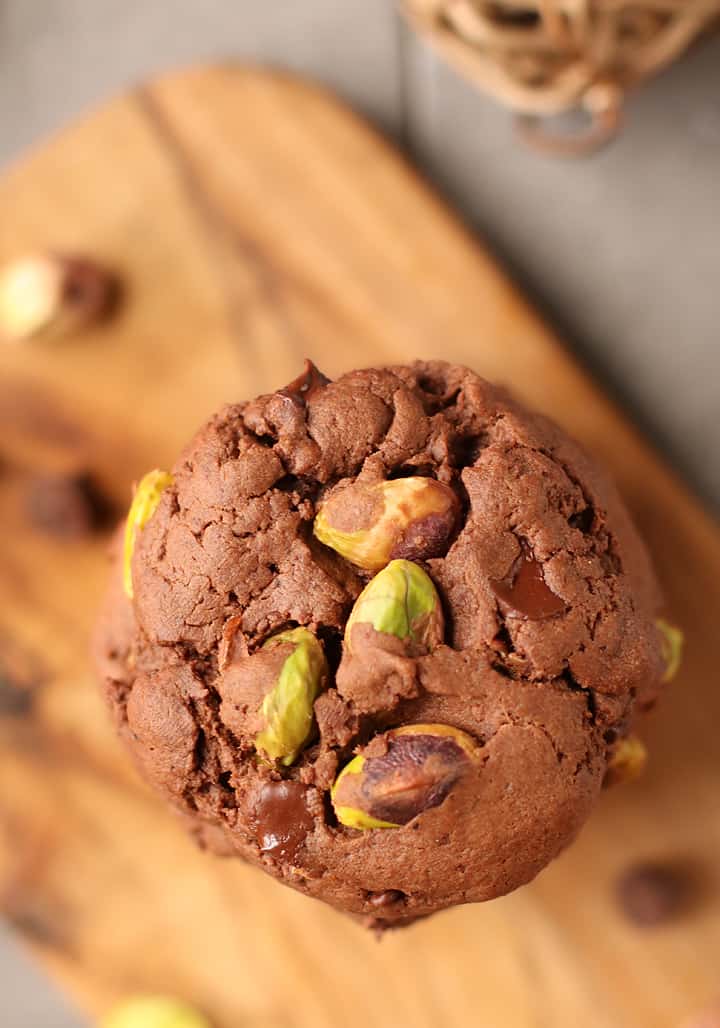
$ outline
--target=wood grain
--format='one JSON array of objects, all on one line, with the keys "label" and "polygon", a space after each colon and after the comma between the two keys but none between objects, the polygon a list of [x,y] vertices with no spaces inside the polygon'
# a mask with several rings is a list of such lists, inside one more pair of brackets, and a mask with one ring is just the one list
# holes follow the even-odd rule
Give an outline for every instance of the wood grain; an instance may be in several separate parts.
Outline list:
[{"label": "wood grain", "polygon": [[[286,77],[228,67],[191,71],[162,80],[110,105],[9,171],[0,184],[0,258],[48,244],[95,253],[120,269],[128,284],[127,302],[115,322],[72,340],[4,349],[0,357],[0,710],[0,906],[40,957],[92,1013],[129,991],[167,989],[203,1006],[221,1028],[352,1028],[484,1026],[488,1028],[669,1028],[719,989],[720,755],[716,739],[720,705],[714,648],[720,611],[720,540],[717,529],[542,324],[478,244],[378,136],[324,93]],[[149,467],[168,464],[196,425],[221,403],[269,389],[293,378],[307,354],[331,375],[362,364],[436,355],[468,364],[555,416],[611,465],[655,552],[673,616],[686,628],[688,653],[682,675],[646,730],[653,761],[642,783],[609,793],[576,845],[529,887],[501,901],[445,913],[377,942],[355,924],[251,870],[198,853],[171,814],[140,784],[112,735],[88,668],[87,641],[105,577],[105,539],[61,544],[33,533],[24,520],[22,497],[29,474],[46,467],[91,467],[119,507],[128,501],[131,481]],[[645,857],[690,861],[706,880],[703,902],[674,924],[647,934],[625,923],[612,902],[613,877],[631,861]]]}]

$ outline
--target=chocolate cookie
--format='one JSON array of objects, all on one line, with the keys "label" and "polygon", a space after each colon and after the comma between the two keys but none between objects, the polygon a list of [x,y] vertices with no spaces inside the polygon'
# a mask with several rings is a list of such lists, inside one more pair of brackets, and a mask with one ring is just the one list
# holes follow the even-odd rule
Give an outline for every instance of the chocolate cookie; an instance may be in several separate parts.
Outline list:
[{"label": "chocolate cookie", "polygon": [[661,599],[648,556],[611,481],[554,423],[517,405],[506,393],[463,368],[432,362],[351,372],[331,383],[312,366],[286,389],[223,410],[198,432],[170,474],[154,472],[139,485],[125,532],[125,583],[120,559],[97,636],[98,662],[118,727],[147,778],[183,813],[206,846],[241,856],[291,886],[382,926],[401,924],[454,904],[495,898],[530,880],[574,838],[596,802],[607,767],[636,710],[653,704],[666,670],[668,637],[655,625]]}]

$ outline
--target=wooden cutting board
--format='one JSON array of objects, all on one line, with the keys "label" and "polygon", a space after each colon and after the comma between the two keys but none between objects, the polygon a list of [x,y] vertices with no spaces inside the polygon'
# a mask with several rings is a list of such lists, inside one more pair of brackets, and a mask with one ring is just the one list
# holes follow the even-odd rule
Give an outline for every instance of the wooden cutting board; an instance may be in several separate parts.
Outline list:
[{"label": "wooden cutting board", "polygon": [[[309,84],[266,72],[225,67],[172,75],[109,105],[8,171],[0,183],[0,259],[48,245],[95,254],[119,268],[127,284],[126,303],[112,324],[66,341],[3,348],[0,358],[0,709],[0,907],[44,963],[92,1014],[129,992],[162,990],[185,997],[205,1009],[219,1028],[531,1028],[666,1028],[720,992],[720,746],[720,694],[714,649],[720,621],[720,535],[701,509],[557,342],[484,251],[390,147],[339,103]],[[104,583],[106,538],[62,544],[31,530],[22,511],[28,476],[48,468],[90,467],[120,508],[128,504],[131,482],[149,467],[168,465],[194,428],[218,405],[282,385],[297,374],[306,355],[332,376],[357,365],[437,356],[468,364],[554,416],[611,465],[654,551],[673,615],[687,630],[687,657],[682,674],[646,730],[653,761],[643,781],[608,793],[576,845],[529,887],[498,902],[449,911],[378,941],[351,921],[247,868],[197,852],[173,817],[139,781],[113,736],[87,665],[87,640]],[[696,907],[669,926],[645,932],[625,922],[612,898],[615,875],[644,857],[691,864],[703,884]]]}]

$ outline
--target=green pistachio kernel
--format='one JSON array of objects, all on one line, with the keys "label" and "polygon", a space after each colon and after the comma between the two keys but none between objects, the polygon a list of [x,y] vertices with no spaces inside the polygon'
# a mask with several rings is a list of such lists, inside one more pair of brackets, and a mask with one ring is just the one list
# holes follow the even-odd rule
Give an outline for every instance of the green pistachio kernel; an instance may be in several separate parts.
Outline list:
[{"label": "green pistachio kernel", "polygon": [[378,571],[394,558],[421,560],[444,554],[452,537],[460,510],[459,501],[450,487],[431,478],[418,475],[368,484],[357,482],[334,491],[321,506],[314,523],[314,533],[319,540],[349,561],[367,570]]},{"label": "green pistachio kernel", "polygon": [[264,698],[261,710],[265,725],[255,738],[255,748],[272,760],[278,760],[287,767],[292,764],[308,740],[313,728],[313,704],[324,684],[328,670],[323,648],[314,635],[306,628],[301,627],[279,633],[267,640],[263,648],[269,648],[288,642],[295,648],[283,663],[277,682]]},{"label": "green pistachio kernel", "polygon": [[399,828],[420,814],[442,803],[461,776],[479,758],[480,750],[473,738],[461,730],[447,725],[430,723],[409,725],[390,730],[372,741],[363,753],[355,756],[338,775],[331,791],[331,799],[338,821],[345,826],[359,830]]},{"label": "green pistachio kernel", "polygon": [[211,1028],[210,1022],[200,1013],[184,1002],[170,997],[153,995],[134,997],[123,1001],[106,1014],[99,1023],[99,1028]]},{"label": "green pistachio kernel", "polygon": [[372,579],[358,597],[346,625],[345,642],[348,652],[353,653],[352,633],[354,627],[361,624],[370,624],[377,632],[393,636],[404,641],[414,651],[427,652],[439,645],[443,640],[444,619],[438,594],[430,577],[423,569],[410,561],[397,559],[392,561]]},{"label": "green pistachio kernel", "polygon": [[662,636],[661,651],[662,658],[665,665],[665,671],[662,678],[662,682],[668,682],[674,678],[681,665],[684,637],[682,630],[663,619],[658,618],[655,623]]},{"label": "green pistachio kernel", "polygon": [[146,474],[138,485],[129,510],[126,522],[124,542],[123,585],[126,594],[130,599],[134,598],[131,565],[137,534],[143,529],[158,507],[162,494],[173,482],[173,476],[168,472],[156,469]]}]

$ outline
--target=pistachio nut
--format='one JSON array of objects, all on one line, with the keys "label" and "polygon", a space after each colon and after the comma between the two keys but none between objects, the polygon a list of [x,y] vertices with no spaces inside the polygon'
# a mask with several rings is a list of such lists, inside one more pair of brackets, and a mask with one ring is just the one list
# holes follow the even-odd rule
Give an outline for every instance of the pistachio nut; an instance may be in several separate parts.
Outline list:
[{"label": "pistachio nut", "polygon": [[383,481],[369,485],[357,482],[333,492],[322,505],[315,519],[314,532],[317,538],[352,563],[367,570],[380,570],[393,558],[422,560],[445,553],[459,516],[459,501],[451,488],[431,478],[416,476]]},{"label": "pistachio nut", "polygon": [[286,766],[292,764],[310,736],[313,725],[313,705],[326,680],[328,669],[322,645],[308,629],[301,627],[281,632],[267,640],[262,649],[271,649],[283,643],[290,643],[294,648],[282,664],[277,680],[262,702],[261,713],[264,726],[255,739],[256,749],[272,760],[278,760]]},{"label": "pistachio nut", "polygon": [[619,740],[615,745],[609,760],[603,781],[603,785],[607,786],[626,783],[635,779],[641,775],[647,763],[647,750],[643,742],[637,736],[631,735]]},{"label": "pistachio nut", "polygon": [[102,315],[109,308],[115,288],[114,280],[108,272],[85,258],[40,253],[16,259],[5,266],[0,272],[0,336],[7,342],[20,342],[40,334],[72,331]]},{"label": "pistachio nut", "polygon": [[661,634],[661,655],[666,668],[662,678],[662,682],[668,682],[674,678],[681,665],[684,637],[682,630],[663,619],[657,618],[655,624]]},{"label": "pistachio nut", "polygon": [[199,1012],[181,1000],[170,997],[149,995],[133,997],[120,1002],[101,1019],[98,1028],[211,1028],[210,1022]]},{"label": "pistachio nut", "polygon": [[357,829],[395,828],[403,826],[422,813],[442,803],[460,777],[479,757],[479,749],[474,739],[463,731],[443,724],[416,724],[390,730],[372,741],[365,753],[356,755],[339,774],[331,791],[331,799],[338,821],[345,826]]},{"label": "pistachio nut", "polygon": [[353,630],[357,625],[368,624],[377,632],[396,637],[406,643],[409,655],[431,651],[443,642],[444,620],[440,599],[430,576],[419,566],[409,561],[396,559],[392,561],[369,582],[356,601],[346,624],[345,645],[348,652],[353,653]]},{"label": "pistachio nut", "polygon": [[123,583],[126,594],[130,599],[134,598],[131,566],[137,533],[143,529],[158,507],[162,494],[173,482],[173,475],[161,470],[153,470],[143,477],[137,487],[127,516],[124,539]]}]

